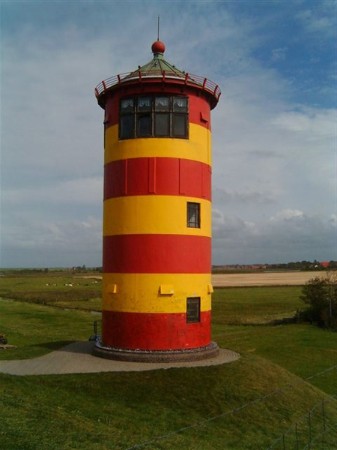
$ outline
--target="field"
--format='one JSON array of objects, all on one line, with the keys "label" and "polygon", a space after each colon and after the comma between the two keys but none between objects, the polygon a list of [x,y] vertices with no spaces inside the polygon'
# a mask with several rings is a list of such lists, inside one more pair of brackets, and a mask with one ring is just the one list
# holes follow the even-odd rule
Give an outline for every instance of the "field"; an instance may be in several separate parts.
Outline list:
[{"label": "field", "polygon": [[[307,324],[287,322],[303,305],[300,299],[301,287],[289,285],[257,287],[229,287],[214,290],[213,299],[213,338],[221,346],[239,352],[241,359],[228,365],[208,367],[158,370],[148,372],[34,376],[19,377],[0,374],[0,403],[1,407],[0,448],[6,450],[89,449],[189,449],[193,450],[230,449],[337,449],[337,334]],[[75,340],[86,340],[92,333],[92,324],[99,316],[91,312],[100,309],[100,278],[83,278],[70,273],[26,274],[5,274],[0,280],[0,332],[6,333],[10,343],[18,347],[14,350],[0,352],[0,359],[19,359],[41,355]]]},{"label": "field", "polygon": [[218,287],[248,286],[272,286],[295,285],[303,285],[310,279],[314,277],[322,277],[322,271],[293,272],[289,271],[290,272],[268,272],[246,273],[213,274],[212,279],[213,286]]}]

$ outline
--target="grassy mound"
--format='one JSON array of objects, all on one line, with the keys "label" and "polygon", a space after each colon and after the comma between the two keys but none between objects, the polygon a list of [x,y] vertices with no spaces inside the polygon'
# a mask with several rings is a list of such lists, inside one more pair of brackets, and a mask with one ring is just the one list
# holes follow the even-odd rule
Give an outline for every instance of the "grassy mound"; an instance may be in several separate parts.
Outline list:
[{"label": "grassy mound", "polygon": [[[312,438],[312,449],[337,449],[337,401],[333,398],[337,393],[337,334],[304,324],[271,325],[272,319],[277,316],[287,317],[299,307],[298,288],[280,288],[225,289],[216,291],[213,302],[213,338],[220,346],[238,351],[242,359],[228,365],[194,368],[160,370],[147,372],[36,376],[19,377],[0,374],[0,408],[1,412],[0,447],[7,450],[79,449],[83,450],[128,449],[190,449],[196,450],[231,449],[235,450],[304,448]],[[0,359],[17,359],[41,355],[74,340],[87,340],[92,331],[92,323],[97,317],[85,311],[65,310],[32,303],[2,300],[0,302],[0,329],[18,349],[0,352]]]},{"label": "grassy mound", "polygon": [[[173,369],[139,373],[29,377],[14,377],[0,375],[0,400],[2,415],[2,426],[0,434],[0,446],[8,450],[41,449],[116,449],[139,448],[162,449],[266,449],[281,433],[285,432],[296,422],[300,423],[309,410],[322,399],[323,392],[277,365],[254,355],[244,355],[241,360],[229,365],[205,368]],[[337,418],[337,404],[330,404],[326,412],[327,423],[332,424]],[[329,434],[330,442],[337,442],[337,431]]]}]

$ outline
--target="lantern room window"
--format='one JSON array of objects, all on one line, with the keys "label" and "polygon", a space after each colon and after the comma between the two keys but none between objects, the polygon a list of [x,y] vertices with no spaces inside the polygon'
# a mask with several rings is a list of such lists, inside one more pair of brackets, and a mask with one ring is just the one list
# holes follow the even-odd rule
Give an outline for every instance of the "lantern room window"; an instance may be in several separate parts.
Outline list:
[{"label": "lantern room window", "polygon": [[120,106],[119,139],[127,139],[149,137],[171,137],[184,139],[188,138],[188,101],[187,97],[177,96],[167,96],[160,95],[156,96],[143,96],[121,99]]}]

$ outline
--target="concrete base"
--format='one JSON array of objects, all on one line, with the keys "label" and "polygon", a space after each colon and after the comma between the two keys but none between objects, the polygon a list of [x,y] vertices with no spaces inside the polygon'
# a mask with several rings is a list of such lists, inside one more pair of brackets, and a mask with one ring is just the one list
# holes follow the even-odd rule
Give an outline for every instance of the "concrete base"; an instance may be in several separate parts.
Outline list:
[{"label": "concrete base", "polygon": [[159,362],[186,362],[197,361],[216,357],[219,353],[219,347],[215,342],[211,342],[208,346],[190,349],[159,351],[130,350],[120,349],[105,346],[100,341],[96,341],[93,351],[93,355],[104,358],[121,361],[140,362],[146,362],[150,363]]}]

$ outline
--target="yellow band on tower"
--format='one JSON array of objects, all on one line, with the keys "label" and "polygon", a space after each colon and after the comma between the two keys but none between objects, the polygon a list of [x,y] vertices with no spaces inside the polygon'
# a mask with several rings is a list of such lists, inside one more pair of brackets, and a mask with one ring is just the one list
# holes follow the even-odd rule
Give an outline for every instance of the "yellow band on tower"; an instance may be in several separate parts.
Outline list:
[{"label": "yellow band on tower", "polygon": [[[211,237],[211,205],[210,201],[192,197],[148,195],[146,196],[135,196],[111,198],[104,202],[104,225],[103,232],[104,236],[126,234],[170,234],[204,236]],[[195,228],[187,227],[187,202],[193,202],[200,203],[200,228]]]},{"label": "yellow band on tower", "polygon": [[189,139],[157,138],[143,138],[120,140],[118,138],[118,125],[110,126],[105,132],[105,151],[104,164],[117,160],[132,158],[147,157],[166,157],[188,159],[201,162],[206,164],[211,165],[211,133],[207,128],[191,123],[189,125]]},{"label": "yellow band on tower", "polygon": [[211,292],[212,290],[210,274],[122,274],[108,273],[103,275],[103,309],[109,311],[151,313],[186,313],[186,298],[191,297],[201,297],[201,311],[207,311],[211,310]]}]

